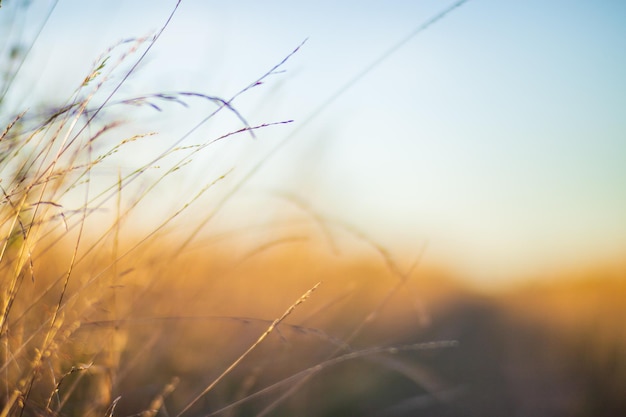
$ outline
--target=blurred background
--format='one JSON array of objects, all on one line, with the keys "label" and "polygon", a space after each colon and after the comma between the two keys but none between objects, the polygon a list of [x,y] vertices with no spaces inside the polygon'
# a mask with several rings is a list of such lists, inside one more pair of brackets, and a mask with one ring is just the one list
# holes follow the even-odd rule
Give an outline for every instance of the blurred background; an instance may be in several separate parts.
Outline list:
[{"label": "blurred background", "polygon": [[[306,199],[318,212],[349,223],[393,251],[413,254],[428,241],[427,259],[446,264],[464,278],[480,284],[505,284],[529,277],[546,277],[563,269],[587,267],[622,259],[626,250],[626,120],[623,116],[626,109],[626,6],[618,2],[501,2],[484,0],[466,2],[404,44],[346,90],[341,89],[414,30],[450,5],[437,1],[405,2],[317,2],[313,3],[184,1],[136,75],[118,93],[120,99],[151,93],[190,91],[228,99],[276,65],[306,39],[301,49],[260,86],[237,98],[232,104],[251,125],[292,119],[292,124],[259,130],[257,144],[220,149],[221,168],[215,162],[197,163],[184,180],[192,183],[201,177],[238,166],[232,176],[243,175],[272,148],[289,136],[288,143],[270,157],[243,187],[258,193],[292,193]],[[51,1],[24,2],[5,0],[2,8],[3,56],[13,47],[22,55],[35,42],[3,102],[3,113],[55,103],[67,98],[89,71],[97,57],[123,38],[149,36],[164,23],[177,2]],[[129,122],[160,133],[141,153],[180,137],[214,108],[190,99],[188,110],[172,105]],[[233,115],[205,124],[182,143],[196,143],[242,125]],[[256,213],[275,210],[260,196],[255,197]],[[234,213],[238,202],[229,203]]]},{"label": "blurred background", "polygon": [[[107,156],[53,204],[67,216],[51,220],[64,237],[50,243],[48,234],[33,249],[32,284],[22,286],[3,338],[5,386],[29,364],[30,342],[42,337],[39,316],[48,317],[58,303],[76,323],[49,361],[50,379],[41,378],[29,400],[35,410],[47,401],[61,374],[75,385],[60,394],[57,407],[68,415],[104,415],[119,394],[118,415],[137,415],[162,391],[169,397],[158,415],[176,415],[302,294],[321,280],[323,285],[225,382],[195,405],[187,415],[307,415],[560,416],[619,416],[626,412],[622,389],[626,381],[626,310],[626,12],[626,3],[573,1],[337,2],[237,1],[2,1],[0,11],[0,121],[4,127],[25,109],[24,122],[47,120],[67,105],[89,99],[86,116],[106,102],[96,121],[85,123],[84,136],[96,135],[107,120],[121,123],[88,148],[90,161]],[[77,259],[65,301],[56,295],[67,267]],[[96,244],[75,243],[79,223]],[[7,256],[2,272],[11,271],[18,258]],[[74,214],[94,206],[84,221]],[[306,388],[290,391],[302,379]],[[79,398],[99,398],[83,405]]]}]

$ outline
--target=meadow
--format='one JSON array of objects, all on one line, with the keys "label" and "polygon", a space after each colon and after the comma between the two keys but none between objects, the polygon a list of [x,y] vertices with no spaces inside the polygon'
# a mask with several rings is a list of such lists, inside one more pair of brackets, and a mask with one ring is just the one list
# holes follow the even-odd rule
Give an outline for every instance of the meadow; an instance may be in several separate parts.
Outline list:
[{"label": "meadow", "polygon": [[112,268],[109,256],[96,255],[75,268],[60,305],[59,300],[67,262],[73,253],[63,247],[42,255],[33,254],[34,281],[28,274],[13,301],[3,342],[3,402],[5,415],[328,415],[420,415],[469,416],[514,414],[540,416],[619,416],[625,407],[621,389],[626,379],[623,354],[626,341],[623,326],[623,279],[614,272],[598,270],[578,281],[565,280],[556,285],[537,284],[518,289],[488,294],[472,289],[453,279],[443,268],[421,266],[403,281],[392,270],[382,254],[373,248],[369,256],[339,255],[329,250],[325,241],[309,241],[276,246],[252,253],[230,245],[212,245],[209,250],[177,256],[157,239],[149,249],[135,251],[132,259],[116,261]]},{"label": "meadow", "polygon": [[[0,136],[0,314],[0,417],[11,416],[354,416],[473,416],[496,415],[543,416],[626,416],[623,388],[626,384],[626,347],[624,266],[599,267],[577,274],[564,270],[562,279],[496,291],[473,288],[444,266],[422,261],[424,248],[418,248],[412,260],[398,257],[357,229],[315,212],[301,196],[279,195],[280,209],[226,230],[217,226],[256,168],[231,180],[230,169],[216,170],[191,185],[180,179],[204,153],[219,161],[222,143],[255,143],[255,131],[281,128],[289,119],[251,125],[233,102],[280,72],[298,48],[229,99],[191,92],[162,93],[128,98],[121,93],[167,25],[151,37],[127,40],[105,52],[61,104],[30,111],[0,108],[5,125]],[[127,130],[127,121],[148,111],[167,113],[169,106],[187,107],[195,99],[214,106],[202,123],[227,115],[237,120],[237,126],[190,145],[184,136],[162,143],[144,156],[155,133],[149,128]],[[10,59],[21,60],[18,50]]]}]

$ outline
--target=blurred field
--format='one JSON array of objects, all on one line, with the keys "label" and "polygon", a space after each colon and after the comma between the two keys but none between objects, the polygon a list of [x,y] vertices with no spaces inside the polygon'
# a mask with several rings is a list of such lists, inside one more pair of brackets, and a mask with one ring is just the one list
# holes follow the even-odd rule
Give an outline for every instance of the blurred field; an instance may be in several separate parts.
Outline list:
[{"label": "blurred field", "polygon": [[[292,123],[284,118],[252,125],[234,106],[235,99],[283,71],[281,67],[299,48],[228,99],[189,90],[124,97],[124,88],[168,24],[152,37],[126,39],[104,52],[74,90],[54,104],[31,111],[2,108],[0,150],[0,417],[17,416],[324,416],[624,416],[626,376],[626,267],[621,265],[585,271],[563,271],[562,276],[529,280],[527,285],[497,290],[473,289],[463,277],[450,273],[454,266],[429,264],[428,251],[410,247],[414,259],[399,259],[358,230],[324,215],[303,199],[309,190],[302,186],[297,196],[276,188],[255,188],[250,180],[287,141],[260,145],[253,132]],[[186,109],[194,98],[210,108],[201,119],[181,128],[176,112],[169,122],[183,133],[157,135],[145,125],[147,111],[163,112],[166,104]],[[30,50],[15,46],[2,73],[0,106]],[[219,114],[236,121],[201,130]],[[239,158],[247,146],[258,159]],[[279,170],[279,182],[292,173]]]},{"label": "blurred field", "polygon": [[[229,374],[187,411],[186,415],[248,415],[366,415],[421,415],[454,416],[512,415],[529,416],[618,416],[626,410],[621,388],[626,384],[624,281],[617,271],[602,271],[579,281],[562,280],[553,285],[536,285],[497,294],[481,294],[454,281],[443,269],[421,265],[402,282],[382,253],[372,248],[368,257],[337,253],[318,243],[306,242],[271,245],[257,251],[243,245],[217,245],[176,254],[170,241],[166,246],[157,239],[150,247],[110,266],[110,257],[100,250],[75,267],[75,280],[66,297],[68,304],[27,398],[24,415],[75,415],[106,415],[115,401],[115,416],[150,415],[151,403],[165,390],[166,396],[158,415],[175,415],[244,352],[289,306],[320,280],[322,285]],[[46,333],[44,319],[54,310],[64,263],[70,259],[72,251],[59,246],[37,258],[34,281],[26,280],[11,312],[8,336],[3,339],[3,402],[14,383],[29,375],[35,349]],[[421,345],[405,351],[385,349],[438,341],[457,341],[457,345]]]}]

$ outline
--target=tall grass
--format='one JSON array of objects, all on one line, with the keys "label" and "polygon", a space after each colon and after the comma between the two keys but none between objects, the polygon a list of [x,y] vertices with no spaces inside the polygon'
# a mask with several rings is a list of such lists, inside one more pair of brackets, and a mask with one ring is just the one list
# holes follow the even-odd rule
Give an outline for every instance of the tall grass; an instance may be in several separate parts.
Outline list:
[{"label": "tall grass", "polygon": [[[313,376],[326,368],[351,360],[452,345],[448,342],[351,350],[350,344],[386,305],[389,299],[407,280],[383,248],[373,245],[399,283],[378,306],[372,306],[364,317],[354,311],[356,325],[342,341],[317,327],[284,323],[320,284],[308,284],[317,276],[289,284],[263,277],[272,271],[256,270],[254,286],[229,286],[194,299],[195,293],[220,284],[219,275],[233,275],[240,265],[278,245],[302,241],[292,234],[253,249],[235,263],[229,254],[205,255],[205,262],[186,256],[189,245],[240,188],[240,182],[218,195],[209,215],[193,220],[181,240],[177,220],[228,178],[228,169],[207,179],[165,216],[156,218],[148,232],[133,227],[131,218],[150,216],[155,194],[163,193],[163,184],[186,169],[193,160],[219,142],[235,140],[239,135],[254,140],[256,130],[289,123],[289,119],[252,126],[237,110],[235,101],[279,71],[300,47],[228,100],[196,91],[157,93],[128,98],[119,93],[169,24],[171,16],[154,36],[122,41],[101,55],[65,102],[41,112],[16,112],[8,121],[0,139],[0,234],[0,266],[2,277],[0,298],[1,416],[34,415],[112,416],[131,412],[142,416],[181,415],[221,408],[223,413],[280,389],[261,414],[269,413]],[[118,156],[149,148],[153,131],[129,134],[124,123],[139,109],[146,108],[162,112],[168,104],[188,106],[189,99],[209,102],[215,108],[195,126],[147,159],[125,158],[136,165],[122,166]],[[303,345],[302,367],[268,367],[266,358],[255,356],[262,345],[283,350],[265,339],[275,334],[286,343],[295,343],[286,332],[314,339],[325,347],[318,353]],[[188,145],[184,141],[203,124],[227,112],[235,116],[241,127],[215,135],[204,142]],[[243,291],[256,302],[265,297],[266,306],[257,311],[243,312],[255,303],[238,302],[239,313],[221,303],[220,297],[238,298],[231,291]],[[167,353],[162,350],[180,343],[202,348],[202,354],[188,359],[178,354],[170,361],[159,362]],[[191,371],[182,376],[179,367],[190,367],[212,355],[208,379]],[[251,336],[250,328],[232,336],[219,322],[254,325],[258,336]],[[242,382],[230,382],[210,404],[202,402],[229,376]],[[8,69],[3,97],[10,89],[21,64]],[[196,316],[194,306],[208,306],[226,314]],[[147,377],[160,380],[146,392],[137,392]],[[242,361],[259,362],[245,373],[236,374]],[[182,391],[168,412],[164,405],[175,390]],[[274,375],[273,383],[253,394],[262,379]],[[203,288],[194,288],[199,279],[188,279],[192,273],[206,276]],[[177,323],[178,330],[160,326],[167,321]],[[332,295],[322,312],[332,311]],[[176,335],[188,323],[197,326]],[[325,228],[327,222],[318,216],[315,220]],[[240,351],[232,359],[225,358],[231,351]],[[137,329],[144,322],[153,329]],[[275,311],[274,321],[265,315]],[[140,375],[156,365],[148,375]]]},{"label": "tall grass", "polygon": [[[249,179],[271,159],[263,158],[238,177],[220,162],[224,144],[255,146],[262,130],[281,131],[291,119],[249,124],[249,117],[238,110],[238,102],[281,72],[302,44],[231,97],[222,98],[203,91],[156,92],[127,97],[122,87],[141,75],[140,66],[168,25],[171,14],[159,31],[148,37],[124,40],[103,53],[65,99],[55,105],[28,110],[8,109],[7,98],[30,48],[9,48],[0,96],[0,192],[0,417],[11,416],[369,415],[510,415],[618,415],[625,408],[620,389],[626,377],[622,323],[623,268],[610,291],[614,299],[600,293],[591,301],[587,287],[568,293],[560,288],[516,294],[497,303],[459,289],[441,269],[423,270],[423,247],[407,268],[361,231],[315,211],[302,196],[278,192],[267,193],[284,206],[280,221],[246,222],[231,230],[213,228]],[[199,103],[210,109],[195,123],[185,127],[185,133],[162,140],[151,126],[132,124],[150,111],[165,119],[174,107],[184,110]],[[414,31],[323,103],[312,118],[404,43],[466,1],[459,1]],[[236,121],[236,127],[213,133],[200,141],[190,140],[208,123],[226,117]],[[198,162],[214,161],[216,167],[191,186],[185,180]],[[419,265],[423,277],[414,280]]]}]

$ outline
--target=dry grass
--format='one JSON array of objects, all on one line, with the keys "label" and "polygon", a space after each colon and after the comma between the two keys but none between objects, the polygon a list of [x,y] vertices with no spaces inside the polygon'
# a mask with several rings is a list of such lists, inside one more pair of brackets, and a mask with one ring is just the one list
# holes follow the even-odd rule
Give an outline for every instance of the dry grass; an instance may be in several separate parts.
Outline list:
[{"label": "dry grass", "polygon": [[[169,187],[213,146],[244,137],[252,143],[255,131],[290,122],[286,120],[251,126],[234,101],[278,72],[298,49],[228,100],[195,92],[160,93],[118,98],[120,89],[168,25],[153,37],[127,41],[107,50],[64,103],[42,114],[19,113],[9,118],[0,139],[0,275],[0,416],[344,415],[510,415],[623,415],[626,408],[618,390],[626,383],[622,267],[614,279],[522,291],[499,298],[480,296],[460,286],[441,269],[421,265],[421,249],[413,260],[398,260],[361,232],[317,213],[298,196],[280,194],[278,199],[299,212],[297,217],[256,224],[245,223],[231,234],[211,229],[255,169],[229,183],[231,170],[216,172],[181,195]],[[168,104],[185,104],[197,98],[215,106],[207,118],[130,167],[120,155],[135,155],[138,149],[152,149],[154,136],[149,130],[129,133],[117,108],[166,110]],[[186,142],[201,125],[228,111],[241,125],[198,142]],[[154,219],[147,230],[132,226],[137,219],[145,220],[163,191],[173,196],[173,209]],[[532,390],[544,383],[542,393]]]},{"label": "dry grass", "polygon": [[[353,230],[342,231],[368,246],[378,262],[347,264],[336,256],[338,248],[332,237],[341,227],[330,225],[321,216],[305,214],[307,227],[276,232],[269,226],[262,227],[263,242],[242,238],[212,241],[205,229],[247,180],[246,176],[215,195],[209,214],[183,222],[179,219],[215,190],[231,171],[217,173],[175,202],[175,208],[164,217],[156,217],[148,231],[133,227],[133,218],[149,216],[154,194],[214,145],[244,135],[255,137],[254,131],[290,121],[281,121],[252,126],[236,109],[233,101],[277,72],[298,49],[229,99],[188,92],[150,94],[135,98],[116,99],[121,89],[166,28],[169,21],[152,37],[124,41],[104,53],[65,103],[41,114],[21,113],[11,119],[0,139],[0,170],[3,201],[0,210],[0,268],[3,276],[0,296],[1,416],[26,415],[186,415],[223,408],[228,414],[238,405],[273,398],[266,413],[290,400],[301,409],[295,390],[284,396],[284,389],[298,378],[300,388],[317,373],[348,361],[444,347],[451,343],[393,345],[394,326],[385,325],[384,338],[369,330],[385,311],[397,316],[402,311],[390,303],[410,279],[384,250]],[[179,138],[130,167],[120,164],[119,154],[136,152],[138,142],[147,150],[152,132],[127,133],[115,108],[144,106],[161,112],[163,103],[184,104],[192,97],[214,103],[217,109]],[[234,113],[242,127],[190,145],[184,143],[197,128],[222,112]],[[305,309],[300,306],[321,279],[320,302]],[[414,308],[412,299],[410,308],[422,322],[424,312]],[[316,238],[331,246],[320,245]]]}]

